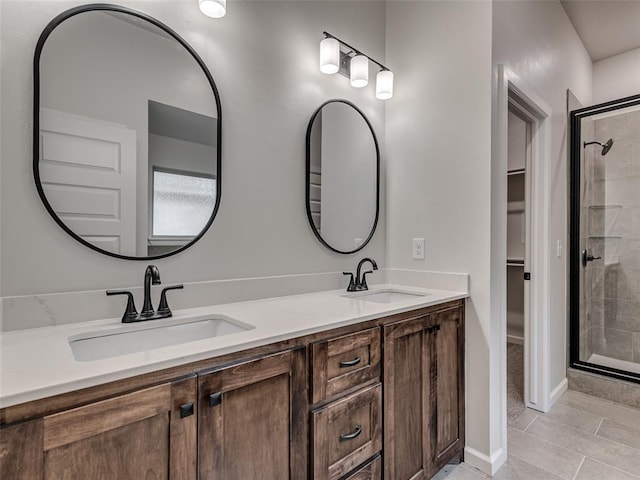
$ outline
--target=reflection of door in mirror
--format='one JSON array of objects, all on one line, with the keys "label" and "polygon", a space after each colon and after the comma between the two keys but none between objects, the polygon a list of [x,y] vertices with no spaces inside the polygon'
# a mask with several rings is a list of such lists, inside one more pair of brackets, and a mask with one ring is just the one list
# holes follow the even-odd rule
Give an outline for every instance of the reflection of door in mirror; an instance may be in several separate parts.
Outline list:
[{"label": "reflection of door in mirror", "polygon": [[136,132],[123,126],[42,108],[40,112],[40,175],[42,186],[52,207],[58,216],[83,239],[109,252],[125,255],[135,255],[136,245],[136,210],[124,206],[135,205],[136,187],[135,155]]},{"label": "reflection of door in mirror", "polygon": [[[208,225],[216,208],[218,185],[218,108],[212,85],[195,57],[167,31],[141,17],[121,11],[88,10],[65,19],[52,30],[42,47],[40,59],[39,92],[41,117],[40,136],[44,136],[46,111],[55,110],[61,118],[83,119],[94,126],[96,137],[77,136],[72,145],[66,137],[67,146],[76,153],[75,170],[70,169],[65,159],[54,166],[44,159],[38,167],[45,197],[58,219],[74,234],[100,250],[129,257],[163,256],[182,248],[199,236]],[[108,177],[104,161],[96,152],[107,155],[98,130],[117,128],[128,132],[134,145],[113,164],[122,184]],[[180,184],[185,194],[168,208],[161,200],[154,212],[154,198],[167,199]],[[99,195],[93,192],[92,203],[98,203],[96,212],[85,211],[91,203],[87,197],[96,184],[105,190]],[[74,185],[74,195],[60,193],[60,185]],[[162,182],[154,171],[172,176],[172,183]],[[98,162],[94,177],[89,178],[89,167]],[[114,224],[119,224],[123,232],[114,234]],[[40,158],[45,159],[49,153],[41,147]],[[189,228],[183,229],[185,219],[190,220]],[[55,169],[56,180],[47,177]],[[193,187],[200,185],[199,194],[194,194]],[[107,198],[113,210],[107,212]],[[158,234],[157,225],[165,229]],[[96,231],[87,228],[100,225]]]}]

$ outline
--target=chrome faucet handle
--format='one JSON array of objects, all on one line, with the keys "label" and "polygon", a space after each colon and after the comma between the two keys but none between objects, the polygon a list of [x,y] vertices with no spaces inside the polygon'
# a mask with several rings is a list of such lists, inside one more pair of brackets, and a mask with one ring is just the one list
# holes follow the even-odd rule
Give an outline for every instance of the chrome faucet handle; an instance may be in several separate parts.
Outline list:
[{"label": "chrome faucet handle", "polygon": [[161,296],[157,311],[156,313],[165,317],[171,317],[172,313],[168,305],[166,297],[166,292],[170,290],[183,289],[184,287],[182,283],[177,285],[169,286],[162,289]]},{"label": "chrome faucet handle", "polygon": [[350,277],[349,283],[347,289],[348,292],[351,292],[356,291],[356,285],[354,281],[354,274],[350,272],[343,272],[343,275],[349,275]]},{"label": "chrome faucet handle", "polygon": [[132,293],[128,291],[123,291],[107,290],[105,294],[109,296],[118,295],[127,295],[128,299],[126,308],[122,318],[122,323],[129,323],[136,320],[138,315],[135,305],[134,299]]}]

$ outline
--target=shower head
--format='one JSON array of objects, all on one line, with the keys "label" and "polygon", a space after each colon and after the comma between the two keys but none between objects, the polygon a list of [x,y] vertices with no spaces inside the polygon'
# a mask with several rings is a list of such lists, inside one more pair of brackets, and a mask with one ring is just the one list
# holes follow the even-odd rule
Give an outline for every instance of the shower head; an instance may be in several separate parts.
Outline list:
[{"label": "shower head", "polygon": [[587,142],[583,142],[583,148],[589,145],[596,144],[601,146],[602,150],[601,155],[603,156],[607,154],[611,148],[614,142],[612,138],[610,138],[607,142],[603,143],[597,141]]}]

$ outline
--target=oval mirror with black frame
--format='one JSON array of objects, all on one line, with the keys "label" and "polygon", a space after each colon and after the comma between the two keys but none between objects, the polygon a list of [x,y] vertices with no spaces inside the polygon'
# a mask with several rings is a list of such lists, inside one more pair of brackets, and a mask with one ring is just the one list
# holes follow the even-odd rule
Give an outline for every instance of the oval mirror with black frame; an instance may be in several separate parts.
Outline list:
[{"label": "oval mirror with black frame", "polygon": [[372,238],[377,224],[379,211],[379,183],[380,159],[378,143],[374,130],[364,113],[351,102],[344,100],[330,100],[321,105],[311,118],[306,135],[306,202],[307,214],[312,230],[321,243],[333,251],[345,254],[353,253],[362,249]]},{"label": "oval mirror with black frame", "polygon": [[42,32],[36,47],[34,61],[34,175],[37,188],[45,207],[59,225],[76,240],[97,251],[118,258],[142,260],[166,257],[186,249],[200,238],[211,225],[219,207],[221,192],[221,105],[216,85],[206,65],[189,44],[170,28],[146,14],[117,5],[95,4],[72,8],[55,17]]}]

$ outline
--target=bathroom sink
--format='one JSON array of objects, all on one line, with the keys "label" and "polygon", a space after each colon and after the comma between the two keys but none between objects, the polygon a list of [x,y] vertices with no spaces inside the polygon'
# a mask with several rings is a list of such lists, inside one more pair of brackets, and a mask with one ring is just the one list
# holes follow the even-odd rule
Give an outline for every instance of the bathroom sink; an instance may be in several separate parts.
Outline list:
[{"label": "bathroom sink", "polygon": [[406,300],[414,299],[427,296],[429,294],[392,289],[384,289],[380,290],[360,292],[344,295],[345,297],[352,298],[364,301],[386,304],[394,303]]},{"label": "bathroom sink", "polygon": [[251,330],[254,326],[225,317],[217,316],[204,318],[177,321],[162,321],[162,325],[155,324],[151,321],[133,325],[122,325],[107,331],[103,330],[70,337],[68,341],[76,361],[92,361],[174,345]]}]

